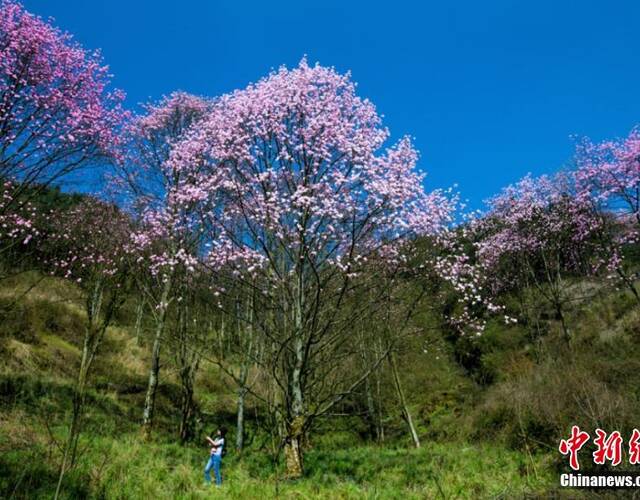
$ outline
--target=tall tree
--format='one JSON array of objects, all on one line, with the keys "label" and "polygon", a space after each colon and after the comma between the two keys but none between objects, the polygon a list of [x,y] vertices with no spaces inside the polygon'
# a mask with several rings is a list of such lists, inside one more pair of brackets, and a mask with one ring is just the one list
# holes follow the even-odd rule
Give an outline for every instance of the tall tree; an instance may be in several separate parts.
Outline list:
[{"label": "tall tree", "polygon": [[610,140],[599,143],[593,143],[587,140],[583,141],[579,146],[577,160],[578,168],[576,175],[579,186],[580,194],[618,214],[633,219],[640,227],[640,128],[632,130],[626,138],[619,140]]},{"label": "tall tree", "polygon": [[417,154],[407,137],[385,151],[379,152],[389,135],[370,101],[358,97],[349,76],[318,65],[311,67],[303,60],[295,70],[281,69],[256,84],[216,100],[204,120],[174,149],[169,165],[197,180],[180,194],[200,204],[212,246],[206,262],[212,270],[255,292],[253,323],[274,347],[267,363],[280,391],[279,409],[286,432],[284,447],[288,475],[295,478],[303,473],[302,448],[305,434],[316,417],[325,413],[362,383],[383,359],[376,360],[362,372],[344,371],[338,376],[339,367],[357,366],[358,351],[351,346],[351,326],[357,318],[376,310],[376,300],[382,293],[372,293],[373,300],[354,309],[343,307],[349,295],[360,287],[375,287],[375,280],[364,279],[362,271],[378,262],[397,267],[402,263],[403,242],[418,234],[437,234],[450,219],[453,203],[441,192],[424,193],[423,176],[416,169]]},{"label": "tall tree", "polygon": [[616,274],[640,304],[640,293],[624,259],[624,249],[640,240],[640,129],[636,128],[624,139],[605,141],[596,145],[586,139],[578,146],[576,178],[577,195],[585,203],[591,206],[594,213],[601,221],[601,243],[603,248],[607,249],[607,267]]},{"label": "tall tree", "polygon": [[71,419],[68,436],[64,446],[56,497],[60,494],[63,478],[68,469],[74,465],[76,460],[78,439],[81,432],[87,388],[93,364],[96,358],[108,327],[125,300],[129,281],[130,257],[129,237],[131,230],[131,220],[115,207],[92,198],[70,209],[52,214],[54,222],[51,233],[46,236],[43,258],[54,273],[74,281],[85,293],[85,303],[86,323],[80,363],[72,399]]},{"label": "tall tree", "polygon": [[[36,233],[36,207],[32,202],[47,186],[84,167],[91,166],[94,170],[101,161],[111,160],[118,151],[119,131],[127,114],[121,107],[123,95],[120,91],[109,91],[110,76],[98,53],[89,53],[72,40],[71,36],[25,10],[19,2],[5,0],[0,3],[0,228],[0,257],[17,251],[22,261],[27,250],[33,250],[26,245]],[[98,179],[98,174],[92,173],[91,178]]]},{"label": "tall tree", "polygon": [[204,115],[210,104],[206,100],[181,92],[176,92],[164,98],[160,102],[145,106],[145,112],[133,120],[128,128],[128,140],[125,160],[118,167],[115,185],[122,198],[122,202],[138,214],[141,224],[133,239],[143,258],[139,263],[138,284],[151,308],[155,321],[155,325],[147,390],[143,412],[143,432],[148,437],[153,423],[157,389],[159,381],[161,346],[166,326],[169,308],[182,284],[179,279],[185,279],[196,263],[203,233],[199,231],[200,218],[194,216],[194,203],[181,194],[193,180],[167,161],[174,146]]},{"label": "tall tree", "polygon": [[89,53],[78,44],[72,41],[72,37],[26,11],[18,2],[4,0],[0,6],[0,179],[19,181],[21,188],[14,196],[15,201],[21,199],[18,195],[34,184],[46,185],[105,156],[110,157],[116,152],[119,141],[119,129],[126,114],[120,106],[124,95],[118,91],[109,91],[110,76],[98,53]]}]

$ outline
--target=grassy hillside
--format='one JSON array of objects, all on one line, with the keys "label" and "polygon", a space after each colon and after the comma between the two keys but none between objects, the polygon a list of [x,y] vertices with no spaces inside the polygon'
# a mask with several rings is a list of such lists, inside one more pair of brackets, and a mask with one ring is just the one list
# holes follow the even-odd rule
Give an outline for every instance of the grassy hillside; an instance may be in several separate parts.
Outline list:
[{"label": "grassy hillside", "polygon": [[[625,432],[635,425],[640,393],[640,312],[623,291],[602,291],[573,311],[574,345],[566,347],[553,323],[543,335],[533,338],[524,325],[509,327],[491,323],[485,336],[472,344],[444,340],[438,336],[417,338],[401,355],[407,395],[424,443],[420,450],[412,450],[392,394],[387,396],[386,442],[380,446],[361,438],[363,424],[358,417],[325,421],[308,448],[305,479],[294,483],[282,481],[280,467],[272,463],[265,432],[249,416],[249,448],[240,456],[231,451],[224,463],[225,486],[219,492],[203,486],[202,471],[207,453],[205,446],[175,444],[178,386],[168,347],[162,374],[157,431],[151,443],[141,440],[139,422],[145,387],[149,343],[144,334],[140,343],[133,337],[133,319],[127,307],[109,330],[94,372],[78,465],[64,481],[67,498],[211,498],[280,498],[516,498],[528,495],[538,497],[566,493],[557,491],[558,474],[563,462],[556,451],[557,441],[573,423]],[[82,296],[78,288],[62,280],[29,273],[1,282],[0,303],[9,312],[0,326],[0,498],[50,498],[55,487],[61,442],[66,434],[73,378],[79,359],[83,322]],[[201,415],[199,436],[219,422],[234,423],[234,389],[213,366],[205,362],[201,369],[196,390]]]}]

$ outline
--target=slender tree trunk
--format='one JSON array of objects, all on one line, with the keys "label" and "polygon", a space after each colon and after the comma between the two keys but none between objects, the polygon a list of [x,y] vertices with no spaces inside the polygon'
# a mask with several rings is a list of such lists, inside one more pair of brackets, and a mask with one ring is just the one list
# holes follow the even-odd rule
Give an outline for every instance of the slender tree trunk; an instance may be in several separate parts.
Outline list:
[{"label": "slender tree trunk", "polygon": [[238,390],[237,411],[237,419],[236,442],[236,451],[241,452],[244,446],[244,434],[245,404],[246,390],[244,386]]},{"label": "slender tree trunk", "polygon": [[134,330],[137,344],[140,345],[142,344],[141,333],[142,320],[144,311],[144,307],[145,303],[144,299],[140,299],[137,305],[136,310],[136,318]]},{"label": "slender tree trunk", "polygon": [[236,443],[236,448],[239,453],[244,448],[244,439],[245,431],[244,427],[245,417],[245,402],[247,391],[248,393],[247,384],[248,374],[251,361],[251,357],[253,345],[252,330],[251,326],[249,326],[248,331],[249,336],[247,350],[243,359],[240,371],[239,382],[237,406],[237,420]]},{"label": "slender tree trunk", "polygon": [[80,365],[72,397],[72,416],[69,431],[63,452],[63,457],[61,465],[54,499],[59,498],[64,476],[69,469],[74,466],[76,461],[78,440],[81,430],[81,421],[83,416],[86,397],[86,390],[89,372],[110,321],[118,303],[115,294],[111,298],[105,309],[104,318],[98,323],[102,305],[104,291],[102,282],[98,281],[88,298],[86,307],[87,315],[87,322]]},{"label": "slender tree trunk", "polygon": [[[375,385],[376,392],[375,393],[377,405],[376,423],[377,427],[377,434],[378,442],[382,443],[385,439],[385,435],[383,421],[383,415],[382,410],[383,406],[382,399],[382,385],[381,374],[379,370],[374,371]],[[379,345],[376,341],[375,346],[376,358],[379,359],[382,354],[382,348],[378,352]]]},{"label": "slender tree trunk", "polygon": [[366,403],[367,407],[367,419],[369,427],[369,433],[375,437],[376,441],[380,441],[379,430],[377,423],[377,412],[375,406],[372,392],[371,381],[369,376],[367,376],[364,383]]},{"label": "slender tree trunk", "polygon": [[296,295],[292,305],[294,335],[293,350],[294,359],[290,379],[290,403],[289,420],[287,424],[287,432],[284,449],[287,477],[291,479],[301,478],[304,472],[303,459],[303,442],[305,426],[303,383],[302,379],[305,360],[305,351],[303,325],[304,295],[304,283],[303,272],[299,270]]},{"label": "slender tree trunk", "polygon": [[178,349],[176,351],[176,359],[178,366],[182,392],[180,401],[181,417],[179,433],[180,437],[180,442],[184,444],[192,440],[195,435],[195,416],[196,408],[194,400],[194,391],[195,379],[199,365],[200,359],[199,353],[195,350],[191,349],[190,343],[193,339],[190,333],[189,309],[184,301],[179,308],[178,312],[177,337],[179,341]]},{"label": "slender tree trunk", "polygon": [[218,331],[218,341],[219,345],[218,349],[220,358],[224,360],[225,358],[225,324],[224,315],[221,319],[221,323],[220,327]]},{"label": "slender tree trunk", "polygon": [[542,255],[549,288],[550,301],[556,312],[556,318],[560,321],[564,336],[564,338],[568,345],[571,340],[571,334],[567,324],[563,309],[562,292],[563,287],[562,283],[561,268],[559,261],[560,257],[556,256],[556,265],[552,268],[550,267],[544,253]]},{"label": "slender tree trunk", "polygon": [[296,479],[302,477],[304,472],[303,463],[303,454],[302,445],[304,430],[304,416],[296,416],[287,426],[287,436],[285,439],[284,451],[286,472],[287,479]]},{"label": "slender tree trunk", "polygon": [[[279,454],[281,445],[284,441],[286,429],[282,411],[282,393],[275,377],[267,377],[265,382],[267,389],[267,415],[269,423],[269,431],[271,439],[271,449],[274,461]],[[277,346],[273,342],[269,347],[272,353],[277,351]]]},{"label": "slender tree trunk", "polygon": [[302,385],[302,371],[304,359],[304,348],[300,330],[298,330],[297,336],[294,342],[294,349],[295,359],[291,377],[291,420],[287,424],[287,434],[284,449],[287,478],[294,479],[301,477],[304,473],[302,444],[305,424],[304,417],[304,405]]},{"label": "slender tree trunk", "polygon": [[171,276],[165,282],[162,292],[156,325],[154,340],[152,350],[151,365],[149,373],[148,386],[145,399],[143,414],[142,431],[145,439],[149,439],[151,435],[151,431],[154,415],[156,397],[160,367],[160,355],[162,339],[164,331],[167,312],[169,295],[171,287]]},{"label": "slender tree trunk", "polygon": [[75,463],[78,438],[79,434],[81,414],[84,406],[86,382],[90,356],[89,355],[91,334],[86,332],[80,367],[72,398],[72,416],[68,435],[64,447],[63,458],[59,473],[57,486],[54,498],[57,499],[60,493],[63,480],[66,473]]},{"label": "slender tree trunk", "polygon": [[[370,436],[374,436],[377,442],[379,440],[376,410],[372,392],[372,375],[368,375],[364,380],[365,400],[367,412],[366,421],[369,428],[369,432]],[[359,334],[360,349],[360,353],[363,369],[364,370],[368,369],[369,359],[364,335],[361,330]]]},{"label": "slender tree trunk", "polygon": [[390,365],[391,365],[394,382],[402,412],[403,417],[408,427],[415,447],[420,449],[420,441],[409,410],[399,376],[394,353],[392,352],[389,356]]},{"label": "slender tree trunk", "polygon": [[195,406],[193,398],[194,393],[193,388],[193,378],[192,374],[185,374],[182,378],[182,391],[181,412],[180,435],[180,440],[182,444],[184,444],[192,440],[195,434],[194,424],[195,410]]},{"label": "slender tree trunk", "polygon": [[567,324],[561,303],[556,302],[555,306],[557,318],[560,321],[564,336],[565,341],[568,343],[571,341],[572,336]]}]

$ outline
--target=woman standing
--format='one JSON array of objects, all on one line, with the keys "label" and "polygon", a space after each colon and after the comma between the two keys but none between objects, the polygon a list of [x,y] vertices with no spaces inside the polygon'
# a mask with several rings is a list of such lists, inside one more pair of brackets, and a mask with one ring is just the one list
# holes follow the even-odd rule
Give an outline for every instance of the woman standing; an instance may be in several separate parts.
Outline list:
[{"label": "woman standing", "polygon": [[215,434],[215,438],[213,439],[209,436],[205,437],[211,446],[210,457],[206,465],[204,472],[205,480],[207,484],[211,484],[211,477],[210,472],[213,467],[214,471],[216,486],[220,486],[222,483],[221,472],[220,474],[221,461],[225,444],[226,427],[220,427]]}]

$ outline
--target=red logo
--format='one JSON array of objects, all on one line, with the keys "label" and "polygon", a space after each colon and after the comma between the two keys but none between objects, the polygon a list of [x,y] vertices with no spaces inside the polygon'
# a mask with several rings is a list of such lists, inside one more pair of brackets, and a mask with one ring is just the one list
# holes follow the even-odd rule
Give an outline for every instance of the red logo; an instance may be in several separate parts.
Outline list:
[{"label": "red logo", "polygon": [[640,432],[638,429],[634,429],[632,433],[631,437],[629,441],[629,463],[634,465],[640,463]]},{"label": "red logo", "polygon": [[564,455],[570,454],[570,465],[573,470],[579,470],[578,453],[580,450],[588,441],[590,437],[588,433],[579,430],[579,426],[572,426],[571,437],[567,439],[560,440],[559,451]]},{"label": "red logo", "polygon": [[607,439],[607,433],[598,428],[596,431],[597,436],[594,440],[594,444],[598,447],[593,453],[594,464],[604,464],[606,460],[611,461],[611,466],[616,466],[621,462],[622,448],[622,438],[620,432],[616,431],[612,432]]},{"label": "red logo", "polygon": [[[592,455],[594,464],[604,465],[609,460],[612,466],[618,466],[622,461],[622,453],[623,439],[619,431],[614,431],[609,434],[601,429],[598,428],[593,442],[596,448]],[[564,455],[569,455],[569,465],[574,471],[579,471],[578,453],[584,446],[589,441],[590,437],[588,433],[580,430],[579,426],[573,425],[571,431],[571,437],[560,440],[559,449],[560,453]],[[628,442],[628,449],[629,455],[628,462],[633,465],[640,465],[640,430],[634,428]]]}]

